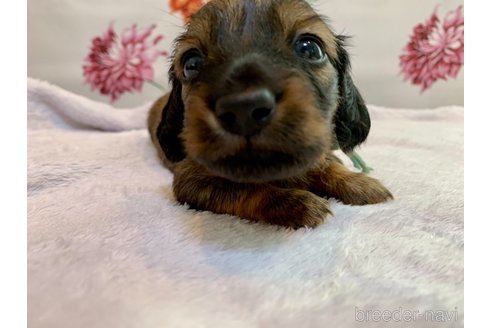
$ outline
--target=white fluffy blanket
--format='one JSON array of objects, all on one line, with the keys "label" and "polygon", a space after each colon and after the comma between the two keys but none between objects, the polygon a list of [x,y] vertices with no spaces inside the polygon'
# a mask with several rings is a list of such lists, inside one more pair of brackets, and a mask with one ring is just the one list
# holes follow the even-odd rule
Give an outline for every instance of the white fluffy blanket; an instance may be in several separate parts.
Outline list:
[{"label": "white fluffy blanket", "polygon": [[463,107],[452,107],[424,110],[399,110],[370,106],[374,126],[368,140],[359,153],[375,169],[372,175],[382,180],[394,194],[395,201],[380,205],[352,207],[333,202],[333,217],[316,229],[291,231],[261,224],[255,224],[233,217],[190,210],[175,201],[171,190],[172,176],[159,162],[145,128],[146,111],[150,104],[132,109],[117,109],[73,94],[44,82],[28,79],[28,321],[30,327],[70,328],[107,327],[419,327],[460,327],[463,322]]}]

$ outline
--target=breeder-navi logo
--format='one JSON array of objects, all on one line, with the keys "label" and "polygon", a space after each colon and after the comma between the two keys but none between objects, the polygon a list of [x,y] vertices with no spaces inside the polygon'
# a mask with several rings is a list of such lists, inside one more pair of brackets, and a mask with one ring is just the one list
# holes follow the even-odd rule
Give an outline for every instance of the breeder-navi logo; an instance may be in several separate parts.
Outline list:
[{"label": "breeder-navi logo", "polygon": [[398,310],[363,310],[356,307],[355,310],[355,320],[359,322],[388,322],[392,321],[395,322],[411,322],[421,320],[428,322],[445,322],[458,321],[458,312],[456,307],[454,311],[436,310],[428,310],[424,311],[414,310],[405,310],[400,307]]}]

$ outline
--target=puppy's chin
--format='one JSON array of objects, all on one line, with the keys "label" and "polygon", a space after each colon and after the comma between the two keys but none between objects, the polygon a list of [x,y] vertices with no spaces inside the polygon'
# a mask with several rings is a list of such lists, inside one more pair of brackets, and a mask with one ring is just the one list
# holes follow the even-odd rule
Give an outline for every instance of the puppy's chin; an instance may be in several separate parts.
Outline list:
[{"label": "puppy's chin", "polygon": [[221,158],[214,161],[208,161],[204,159],[197,158],[196,160],[207,168],[213,174],[235,182],[244,183],[262,183],[287,179],[300,176],[316,164],[323,154],[323,148],[320,144],[316,146],[307,147],[300,150],[295,154],[272,150],[253,150],[250,148],[236,154]]}]

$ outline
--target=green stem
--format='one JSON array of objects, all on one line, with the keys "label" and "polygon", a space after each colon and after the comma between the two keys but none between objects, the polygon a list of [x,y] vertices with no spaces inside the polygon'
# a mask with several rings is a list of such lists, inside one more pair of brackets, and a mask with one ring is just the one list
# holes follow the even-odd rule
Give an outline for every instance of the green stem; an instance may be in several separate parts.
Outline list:
[{"label": "green stem", "polygon": [[149,84],[153,86],[159,90],[163,92],[166,91],[164,87],[161,85],[152,80],[147,80],[145,81],[149,83]]},{"label": "green stem", "polygon": [[366,173],[370,173],[373,169],[368,166],[359,154],[358,154],[354,151],[348,154],[347,154],[352,161],[355,167],[362,170],[362,172]]}]

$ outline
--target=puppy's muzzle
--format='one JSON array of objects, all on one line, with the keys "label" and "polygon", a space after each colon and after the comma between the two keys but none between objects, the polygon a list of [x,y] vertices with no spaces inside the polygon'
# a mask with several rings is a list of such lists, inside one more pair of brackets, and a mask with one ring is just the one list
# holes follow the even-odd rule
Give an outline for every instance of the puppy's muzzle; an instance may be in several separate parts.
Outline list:
[{"label": "puppy's muzzle", "polygon": [[269,124],[275,113],[276,100],[274,95],[268,88],[259,88],[257,89],[250,89],[245,91],[223,96],[216,102],[215,109],[215,113],[220,123],[225,130],[233,134],[248,137],[258,133]]}]

